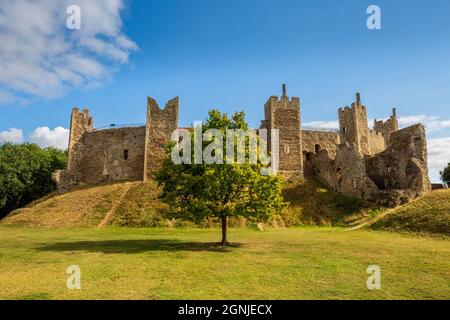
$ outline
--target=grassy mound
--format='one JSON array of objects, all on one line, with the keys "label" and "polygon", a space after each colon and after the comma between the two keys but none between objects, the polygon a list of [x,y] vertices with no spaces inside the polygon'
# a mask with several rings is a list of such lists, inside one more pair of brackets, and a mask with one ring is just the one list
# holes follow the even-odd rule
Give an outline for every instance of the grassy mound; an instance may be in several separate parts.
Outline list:
[{"label": "grassy mound", "polygon": [[419,233],[433,234],[450,236],[450,190],[439,190],[430,193],[410,203],[391,211],[370,227],[377,230],[381,229],[395,231],[403,231]]},{"label": "grassy mound", "polygon": [[[77,227],[96,227],[102,225],[110,225],[132,227],[171,227],[175,226],[194,227],[195,225],[186,221],[169,220],[164,217],[165,205],[158,200],[158,190],[155,183],[127,182],[92,186],[88,186],[77,188],[63,195],[51,195],[31,204],[25,208],[14,211],[0,223],[6,225],[18,225],[36,227],[52,227],[56,228]],[[327,190],[318,180],[310,179],[304,182],[286,182],[283,189],[283,195],[286,201],[290,202],[290,207],[280,212],[280,216],[270,223],[277,226],[322,225],[346,225],[353,219],[362,215],[370,207],[368,203]],[[230,227],[242,227],[250,224],[244,219],[236,218],[230,220]],[[199,226],[204,227],[220,226],[217,222],[208,219]]]},{"label": "grassy mound", "polygon": [[[166,206],[158,200],[158,190],[155,183],[123,182],[119,183],[81,187],[62,195],[50,195],[25,207],[14,211],[0,222],[3,225],[12,225],[50,228],[95,227],[106,225],[133,227],[219,227],[218,223],[212,220],[208,220],[199,225],[183,221],[165,219],[164,212]],[[364,223],[364,227],[395,231],[404,231],[428,234],[450,235],[450,190],[435,191],[404,206],[386,211],[375,210],[370,203],[340,194],[329,190],[317,179],[309,179],[303,182],[286,182],[283,187],[283,198],[291,204],[281,212],[279,217],[269,223],[274,226],[299,226],[304,225],[327,226],[346,226]],[[230,227],[244,227],[250,224],[244,219],[230,219]]]},{"label": "grassy mound", "polygon": [[65,194],[59,195],[51,195],[32,203],[26,207],[14,211],[1,221],[1,225],[20,225],[32,227],[57,228],[78,227],[88,227],[97,226],[105,218],[107,214],[113,207],[115,203],[127,187],[127,183],[121,183],[77,188]]}]

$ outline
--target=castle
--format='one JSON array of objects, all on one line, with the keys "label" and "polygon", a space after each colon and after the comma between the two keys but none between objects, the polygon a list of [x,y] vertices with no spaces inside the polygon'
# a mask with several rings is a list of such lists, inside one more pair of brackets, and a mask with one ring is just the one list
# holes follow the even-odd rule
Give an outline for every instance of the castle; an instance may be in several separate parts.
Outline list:
[{"label": "castle", "polygon": [[[428,176],[427,157],[427,148],[424,127],[420,124],[399,130],[395,108],[391,117],[386,121],[375,121],[373,128],[369,130],[366,107],[361,104],[360,93],[356,93],[356,101],[349,106],[338,110],[339,131],[303,130],[301,124],[300,100],[297,96],[289,98],[283,85],[282,97],[270,96],[264,107],[264,119],[261,123],[260,129],[279,129],[279,173],[285,177],[300,178],[307,176],[317,176],[334,190],[360,198],[376,202],[390,207],[406,202],[432,189]],[[103,182],[128,180],[147,181],[152,179],[152,173],[160,167],[164,153],[165,144],[170,141],[172,132],[178,128],[179,99],[175,98],[169,101],[163,110],[153,98],[147,98],[147,120],[145,126],[127,127],[117,127],[113,126],[103,129],[94,129],[93,120],[87,109],[81,111],[77,108],[72,109],[67,170],[55,172],[54,177],[59,192],[64,192],[79,184],[93,184]]]}]

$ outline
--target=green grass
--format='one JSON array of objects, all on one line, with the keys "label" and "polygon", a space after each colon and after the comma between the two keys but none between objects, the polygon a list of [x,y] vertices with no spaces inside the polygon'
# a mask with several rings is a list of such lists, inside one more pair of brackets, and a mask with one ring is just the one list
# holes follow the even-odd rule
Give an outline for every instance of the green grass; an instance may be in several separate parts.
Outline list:
[{"label": "green grass", "polygon": [[450,236],[450,189],[448,190],[442,190],[434,191],[410,203],[390,211],[386,216],[372,225],[372,229],[378,229],[429,234]]},{"label": "green grass", "polygon": [[322,226],[345,226],[365,216],[370,210],[374,208],[374,205],[368,202],[339,193],[333,191],[328,188],[316,178],[311,177],[302,183],[295,182],[285,184],[283,188],[283,198],[290,203],[290,206],[282,212],[281,217],[284,226],[289,226],[311,225]]},{"label": "green grass", "polygon": [[[229,238],[235,244],[229,248],[214,244],[220,238],[220,229],[125,228],[111,227],[99,230],[87,229],[28,229],[16,227],[0,227],[0,299],[7,299],[450,299],[450,239],[429,238],[375,231],[342,232],[340,228],[293,228],[269,229],[263,232],[253,229],[231,229]],[[366,288],[366,267],[375,263],[381,267],[381,290],[371,291]],[[81,290],[67,290],[66,285],[66,267],[76,264],[81,268]]]}]

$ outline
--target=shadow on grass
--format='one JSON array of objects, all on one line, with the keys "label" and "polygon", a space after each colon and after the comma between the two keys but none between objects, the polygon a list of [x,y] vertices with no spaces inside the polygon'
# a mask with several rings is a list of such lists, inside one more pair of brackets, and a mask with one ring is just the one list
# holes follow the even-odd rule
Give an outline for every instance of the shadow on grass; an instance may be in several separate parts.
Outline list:
[{"label": "shadow on grass", "polygon": [[35,248],[40,251],[65,251],[100,252],[105,254],[124,253],[128,254],[157,251],[167,251],[171,252],[182,251],[193,251],[226,252],[230,252],[232,248],[237,248],[241,246],[241,244],[229,244],[224,246],[219,243],[189,242],[185,242],[171,239],[149,239],[147,240],[116,240],[94,241],[60,242],[45,245]]}]

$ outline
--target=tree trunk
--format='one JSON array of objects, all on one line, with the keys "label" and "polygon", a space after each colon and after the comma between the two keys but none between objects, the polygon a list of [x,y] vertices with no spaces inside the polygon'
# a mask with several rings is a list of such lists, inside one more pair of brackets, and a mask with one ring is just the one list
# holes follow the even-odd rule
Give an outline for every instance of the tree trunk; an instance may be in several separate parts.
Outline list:
[{"label": "tree trunk", "polygon": [[227,216],[223,216],[221,219],[222,225],[222,240],[221,244],[224,245],[226,245],[228,243],[227,238]]}]

